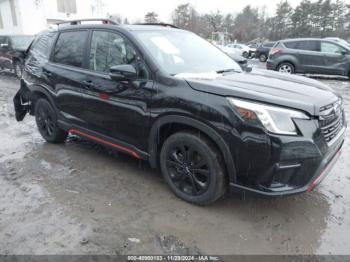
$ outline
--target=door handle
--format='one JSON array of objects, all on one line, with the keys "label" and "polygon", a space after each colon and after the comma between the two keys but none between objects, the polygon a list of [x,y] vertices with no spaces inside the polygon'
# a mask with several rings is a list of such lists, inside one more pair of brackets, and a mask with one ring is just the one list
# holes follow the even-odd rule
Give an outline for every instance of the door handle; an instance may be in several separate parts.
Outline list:
[{"label": "door handle", "polygon": [[49,71],[45,69],[43,69],[43,72],[47,77],[51,77],[52,76],[52,72]]},{"label": "door handle", "polygon": [[89,80],[84,80],[86,81],[82,81],[82,84],[86,87],[84,88],[91,89],[95,86],[94,85],[93,81]]}]

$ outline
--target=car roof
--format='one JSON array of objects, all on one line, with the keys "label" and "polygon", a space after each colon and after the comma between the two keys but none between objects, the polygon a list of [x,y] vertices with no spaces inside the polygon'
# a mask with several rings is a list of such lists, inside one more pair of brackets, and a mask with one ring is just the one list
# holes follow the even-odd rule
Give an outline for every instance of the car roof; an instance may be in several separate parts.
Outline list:
[{"label": "car roof", "polygon": [[161,25],[140,25],[142,24],[129,25],[121,24],[123,25],[103,24],[83,24],[79,25],[64,25],[50,28],[50,31],[62,31],[69,30],[90,29],[112,29],[116,30],[135,31],[174,31],[183,30],[181,29],[160,24]]},{"label": "car roof", "polygon": [[35,35],[28,35],[22,34],[24,35],[18,34],[13,34],[9,35],[11,34],[3,35],[0,34],[0,37],[32,37]]},{"label": "car roof", "polygon": [[317,38],[295,38],[293,39],[288,39],[280,40],[280,42],[284,42],[297,41],[319,41],[323,39]]}]

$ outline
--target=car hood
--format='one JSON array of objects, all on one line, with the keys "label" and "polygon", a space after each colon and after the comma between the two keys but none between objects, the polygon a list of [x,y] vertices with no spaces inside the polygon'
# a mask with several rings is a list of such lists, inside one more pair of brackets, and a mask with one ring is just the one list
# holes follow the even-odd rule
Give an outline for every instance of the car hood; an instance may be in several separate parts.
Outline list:
[{"label": "car hood", "polygon": [[237,62],[242,62],[247,61],[247,59],[240,55],[236,53],[227,53],[231,58]]},{"label": "car hood", "polygon": [[330,87],[318,81],[301,76],[291,75],[265,70],[254,69],[250,72],[236,73],[232,73],[224,75],[210,73],[207,78],[203,73],[197,77],[196,74],[186,75],[185,73],[177,76],[184,78],[193,89],[200,91],[224,96],[233,97],[251,100],[288,107],[305,111],[312,115],[318,115],[320,107],[337,101],[339,97]]}]

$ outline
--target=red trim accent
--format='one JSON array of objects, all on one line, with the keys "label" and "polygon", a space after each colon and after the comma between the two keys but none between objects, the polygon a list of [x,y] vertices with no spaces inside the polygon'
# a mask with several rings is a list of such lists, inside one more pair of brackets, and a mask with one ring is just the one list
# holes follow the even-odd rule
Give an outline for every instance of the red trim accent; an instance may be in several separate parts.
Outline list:
[{"label": "red trim accent", "polygon": [[318,184],[322,178],[323,178],[325,174],[327,174],[330,169],[333,165],[334,163],[338,158],[341,153],[341,150],[339,150],[333,158],[328,164],[326,167],[321,173],[313,182],[307,190],[307,192],[311,192]]},{"label": "red trim accent", "polygon": [[106,93],[99,93],[99,98],[103,100],[109,100],[110,96]]},{"label": "red trim accent", "polygon": [[123,146],[119,145],[106,141],[102,139],[85,133],[75,129],[73,129],[69,130],[69,134],[70,133],[83,136],[90,139],[116,148],[120,150],[124,151],[128,153],[134,157],[138,159],[141,159],[140,155],[136,152],[130,149]]}]

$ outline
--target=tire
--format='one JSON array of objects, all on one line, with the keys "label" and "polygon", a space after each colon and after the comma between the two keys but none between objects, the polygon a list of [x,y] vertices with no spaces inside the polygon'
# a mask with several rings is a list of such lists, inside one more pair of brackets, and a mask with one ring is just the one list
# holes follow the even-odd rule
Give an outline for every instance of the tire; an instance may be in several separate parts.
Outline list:
[{"label": "tire", "polygon": [[194,132],[187,131],[173,134],[163,144],[160,155],[160,165],[163,176],[169,186],[176,196],[190,203],[200,205],[207,205],[214,202],[224,195],[227,187],[227,183],[222,159],[220,153],[210,140]]},{"label": "tire", "polygon": [[261,54],[259,57],[259,61],[262,62],[266,62],[267,58],[267,55],[265,54]]},{"label": "tire", "polygon": [[294,65],[288,62],[282,62],[282,63],[278,65],[277,70],[279,72],[289,74],[293,74],[295,73],[295,69]]},{"label": "tire", "polygon": [[35,116],[38,129],[40,133],[45,140],[50,143],[63,143],[66,139],[69,133],[59,128],[57,122],[57,116],[54,109],[48,101],[44,98],[40,98],[36,103],[35,108]]},{"label": "tire", "polygon": [[23,70],[23,67],[21,63],[17,61],[15,63],[14,61],[13,69],[15,74],[18,79],[21,79]]},{"label": "tire", "polygon": [[249,57],[249,53],[245,51],[246,52],[242,52],[244,53],[242,54],[244,58],[248,58]]}]

